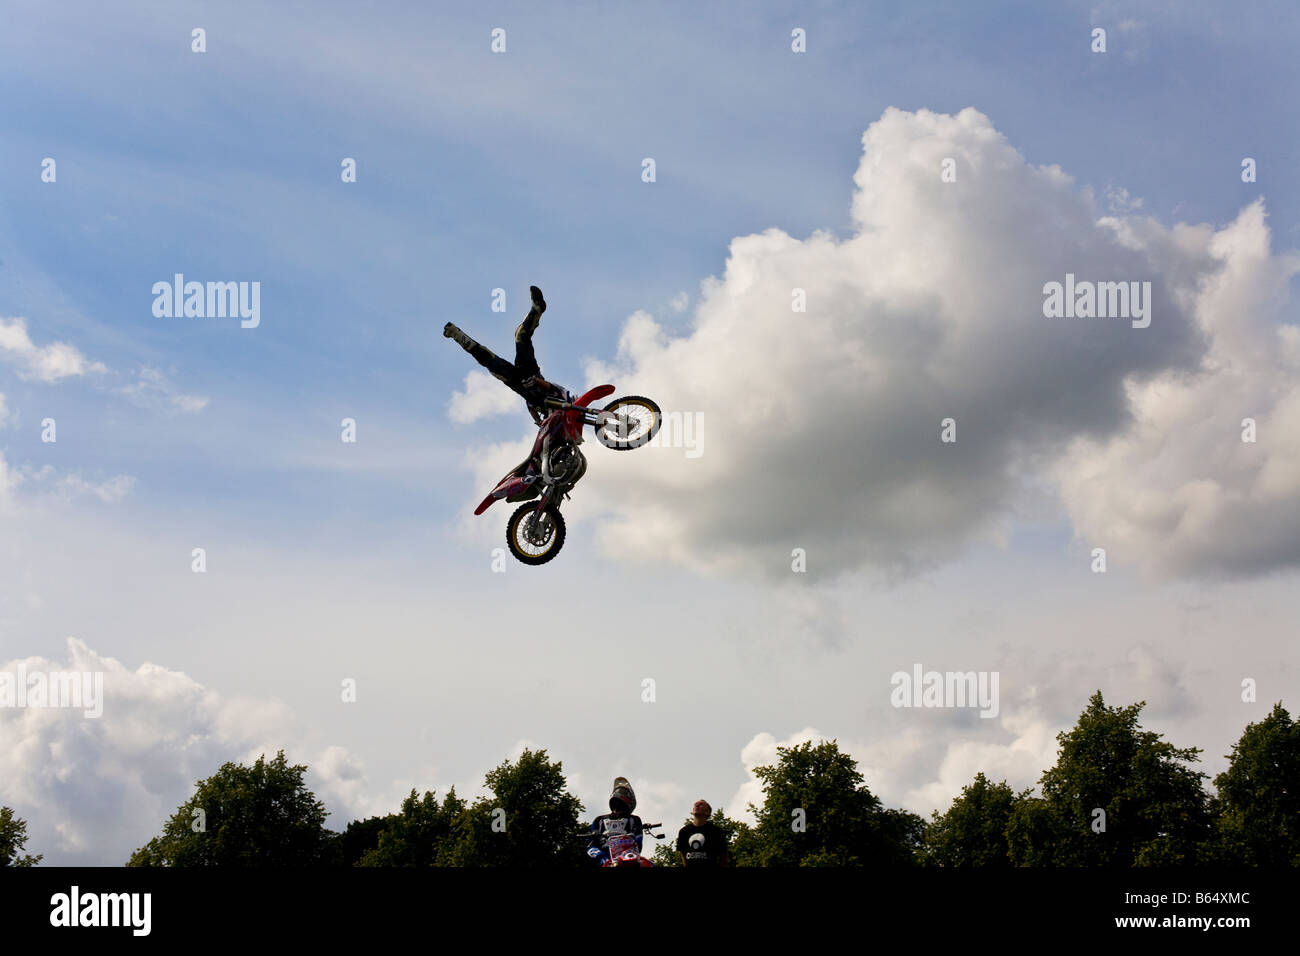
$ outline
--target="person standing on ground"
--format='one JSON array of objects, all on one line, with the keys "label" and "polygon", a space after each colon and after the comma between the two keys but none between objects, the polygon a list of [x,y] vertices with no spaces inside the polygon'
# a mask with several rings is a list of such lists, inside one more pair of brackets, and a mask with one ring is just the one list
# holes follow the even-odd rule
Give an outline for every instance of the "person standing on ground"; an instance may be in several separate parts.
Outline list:
[{"label": "person standing on ground", "polygon": [[679,830],[676,848],[685,866],[725,866],[730,864],[726,835],[710,820],[712,809],[706,801],[701,799],[694,804],[692,810],[692,822]]}]

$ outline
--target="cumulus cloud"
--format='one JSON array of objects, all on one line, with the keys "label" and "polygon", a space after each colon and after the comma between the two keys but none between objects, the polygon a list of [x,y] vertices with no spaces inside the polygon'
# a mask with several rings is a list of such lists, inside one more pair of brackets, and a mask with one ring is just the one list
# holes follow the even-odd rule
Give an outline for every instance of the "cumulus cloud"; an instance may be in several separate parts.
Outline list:
[{"label": "cumulus cloud", "polygon": [[[1300,551],[1300,525],[1275,518],[1300,503],[1296,329],[1278,323],[1294,259],[1271,254],[1261,206],[1253,206],[1223,230],[1112,216],[1059,167],[1031,165],[973,108],[954,116],[890,109],[865,132],[852,203],[853,235],[841,240],[821,231],[801,241],[777,229],[733,239],[723,275],[705,281],[689,335],[671,337],[644,311],[627,319],[614,362],[590,361],[588,378],[654,397],[668,410],[700,415],[708,427],[707,451],[693,460],[673,448],[647,448],[630,455],[606,455],[585,480],[583,495],[610,511],[598,538],[608,551],[625,557],[673,561],[701,571],[740,570],[788,577],[791,548],[804,547],[810,569],[904,574],[951,559],[973,541],[1002,541],[1022,489],[1053,478],[1080,531],[1114,545],[1113,560],[1180,570],[1228,568],[1248,573],[1295,563]],[[1150,282],[1151,326],[1137,329],[1128,319],[1044,317],[1044,286],[1069,274],[1083,281]],[[1251,415],[1261,422],[1261,442],[1244,446],[1228,423]],[[957,442],[941,442],[941,421],[955,419]],[[954,160],[955,183],[940,177],[947,159]]]},{"label": "cumulus cloud", "polygon": [[[1246,576],[1300,564],[1300,441],[1300,327],[1277,321],[1287,302],[1287,282],[1300,268],[1300,256],[1272,255],[1262,202],[1255,202],[1223,230],[1177,230],[1179,245],[1214,261],[1194,293],[1192,313],[1210,347],[1194,375],[1168,374],[1148,381],[1128,383],[1127,398],[1133,421],[1128,428],[1109,436],[1080,436],[1054,470],[1078,532],[1091,546],[1105,546],[1109,558],[1136,563],[1167,574]],[[1114,225],[1127,242],[1150,246],[1163,239],[1161,227],[1147,220]]]},{"label": "cumulus cloud", "polygon": [[[1015,790],[1034,787],[1042,772],[1055,763],[1057,748],[1056,734],[1064,728],[1030,707],[1015,707],[1000,717],[994,734],[936,735],[920,724],[897,728],[871,741],[838,739],[838,748],[856,761],[866,786],[888,807],[900,807],[926,817],[934,810],[945,811],[953,798],[982,770],[991,781],[1007,780]],[[761,807],[765,801],[761,781],[753,774],[756,768],[778,763],[777,748],[831,739],[810,726],[781,740],[768,732],[757,733],[742,750],[741,757],[748,779],[740,785],[726,807],[728,816],[754,823],[749,806]]]},{"label": "cumulus cloud", "polygon": [[138,372],[137,381],[117,390],[139,406],[169,413],[194,413],[200,411],[208,405],[210,399],[206,397],[182,393],[161,370],[144,365]]},{"label": "cumulus cloud", "polygon": [[56,382],[64,378],[78,376],[91,372],[106,372],[106,368],[102,363],[89,361],[74,347],[62,342],[57,342],[43,346],[37,346],[28,334],[25,318],[4,319],[0,317],[0,358],[5,358],[19,366],[21,376],[48,383]]},{"label": "cumulus cloud", "polygon": [[762,766],[772,766],[779,762],[778,748],[797,746],[807,741],[817,741],[828,739],[814,728],[808,727],[782,740],[778,740],[774,735],[766,731],[756,734],[742,749],[740,756],[749,778],[738,790],[728,804],[725,811],[728,817],[754,822],[754,816],[748,809],[750,805],[761,807],[764,802],[762,783],[754,774],[754,770]]},{"label": "cumulus cloud", "polygon": [[448,412],[449,419],[455,424],[467,424],[492,416],[519,411],[522,400],[516,394],[486,372],[474,370],[466,374],[464,390],[453,393]]},{"label": "cumulus cloud", "polygon": [[21,662],[27,671],[103,673],[103,716],[88,719],[80,709],[0,707],[0,753],[6,754],[6,771],[0,782],[0,800],[29,822],[29,850],[45,854],[47,865],[119,865],[158,832],[177,807],[192,795],[195,781],[212,775],[227,760],[247,763],[285,748],[289,760],[310,765],[309,784],[332,810],[353,810],[366,781],[358,762],[341,747],[328,747],[316,755],[307,750],[302,729],[285,704],[274,700],[225,697],[180,672],[146,662],[132,671],[114,658],[99,655],[78,639],[68,638],[64,661],[33,657],[0,664],[0,670],[16,673]]}]

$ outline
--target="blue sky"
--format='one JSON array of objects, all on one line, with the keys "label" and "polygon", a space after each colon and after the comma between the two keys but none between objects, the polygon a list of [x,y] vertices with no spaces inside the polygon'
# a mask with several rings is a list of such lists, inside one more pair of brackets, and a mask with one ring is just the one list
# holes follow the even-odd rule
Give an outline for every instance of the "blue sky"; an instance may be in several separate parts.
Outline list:
[{"label": "blue sky", "polygon": [[[521,739],[552,748],[577,768],[594,803],[615,766],[655,779],[667,814],[682,815],[700,789],[719,807],[747,780],[738,753],[760,731],[782,740],[807,728],[861,742],[881,732],[834,673],[908,661],[910,625],[944,643],[956,620],[1000,620],[1021,589],[996,586],[999,575],[1046,575],[1038,596],[959,666],[985,666],[1077,600],[1059,578],[1077,557],[1078,524],[1041,502],[1013,507],[1004,551],[975,545],[919,580],[860,589],[850,571],[827,583],[849,619],[897,622],[891,639],[757,634],[770,617],[761,580],[664,561],[627,565],[598,546],[595,514],[576,522],[562,564],[575,575],[597,568],[647,583],[666,598],[649,620],[606,619],[580,603],[575,624],[550,607],[571,581],[561,569],[487,577],[487,553],[505,516],[492,511],[469,533],[463,518],[486,490],[473,462],[495,443],[526,448],[522,414],[452,425],[445,410],[473,364],[439,333],[449,319],[503,353],[535,282],[551,303],[536,341],[543,372],[579,391],[590,383],[587,361],[613,362],[626,319],[642,309],[670,336],[685,337],[704,324],[700,282],[723,273],[732,239],[777,228],[801,241],[819,230],[847,240],[863,134],[889,108],[950,114],[975,106],[1031,167],[1058,165],[1105,210],[1107,190],[1125,189],[1155,221],[1225,226],[1262,195],[1275,250],[1294,250],[1300,233],[1294,105],[1300,97],[1295,4],[1093,4],[570,4],[561,12],[529,5],[134,3],[127,8],[7,2],[0,58],[0,319],[22,318],[37,347],[63,341],[106,369],[47,383],[0,363],[0,385],[11,419],[0,440],[10,470],[28,470],[8,536],[11,600],[0,608],[0,658],[62,658],[69,635],[131,670],[152,661],[229,698],[280,699],[299,722],[303,760],[334,744],[365,758],[365,795],[330,784],[341,817],[415,787],[477,780]],[[192,279],[261,281],[262,324],[153,317],[151,285],[178,272]],[[695,660],[692,693],[709,707],[650,718],[633,691],[583,696],[556,676],[595,662],[595,684],[639,683],[636,660]],[[1175,644],[1188,622],[1160,611],[1196,594],[1178,575],[1156,586],[1125,578],[1122,621],[1151,619],[1144,639]],[[1223,584],[1221,615],[1287,606],[1275,576]],[[91,483],[134,478],[122,500],[41,497],[44,466]],[[357,670],[387,708],[339,717],[331,687]],[[935,783],[932,769],[878,757],[895,801]],[[1229,740],[1246,720],[1174,702],[1167,715]],[[228,580],[198,582],[188,572],[188,550],[201,543]],[[918,588],[951,587],[953,616],[917,612]],[[93,846],[47,850],[47,859],[114,861],[118,849]],[[258,725],[242,736],[213,731],[212,754],[265,739]],[[442,739],[467,715],[481,737],[455,745]],[[340,418],[358,419],[358,445],[338,442]],[[1108,28],[1108,53],[1089,52],[1092,27]],[[1242,156],[1258,160],[1259,183],[1240,182]],[[207,398],[200,412],[177,411],[174,395]],[[149,400],[122,392],[143,380],[161,384]],[[58,420],[58,444],[41,443],[39,421]],[[790,53],[790,30],[807,29],[808,53]],[[340,182],[341,158],[357,159],[358,183]],[[190,52],[190,29],[207,29],[207,53]],[[507,29],[507,53],[489,52],[492,28]],[[57,184],[40,182],[40,161],[57,159]],[[185,796],[161,786],[151,793],[167,809]],[[489,311],[495,287],[508,292],[506,315]],[[640,182],[644,156],[656,158],[657,182]],[[771,375],[773,394],[803,387]],[[1066,709],[1082,710],[1089,674]],[[809,669],[792,685],[790,653]],[[660,404],[682,407],[661,378]]]}]

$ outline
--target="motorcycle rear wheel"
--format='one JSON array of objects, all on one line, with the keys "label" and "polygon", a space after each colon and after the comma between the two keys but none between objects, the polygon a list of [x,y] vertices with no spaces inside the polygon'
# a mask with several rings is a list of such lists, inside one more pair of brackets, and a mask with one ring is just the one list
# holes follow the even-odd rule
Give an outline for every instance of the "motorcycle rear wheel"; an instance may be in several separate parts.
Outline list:
[{"label": "motorcycle rear wheel", "polygon": [[[513,556],[522,563],[535,566],[548,562],[562,549],[566,534],[565,523],[558,509],[552,505],[545,508],[539,516],[536,503],[526,503],[518,508],[511,516],[507,524],[506,537],[509,548]],[[540,526],[530,527],[529,515],[536,515]]]}]

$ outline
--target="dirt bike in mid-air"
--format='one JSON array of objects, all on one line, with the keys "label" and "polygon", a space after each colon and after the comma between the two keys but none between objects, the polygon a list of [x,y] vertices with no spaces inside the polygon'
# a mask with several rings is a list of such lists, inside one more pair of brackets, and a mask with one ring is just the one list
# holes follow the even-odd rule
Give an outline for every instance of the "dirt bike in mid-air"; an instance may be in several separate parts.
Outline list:
[{"label": "dirt bike in mid-air", "polygon": [[585,472],[588,463],[580,448],[584,425],[594,426],[597,440],[607,448],[622,450],[638,448],[650,441],[662,426],[662,411],[654,401],[637,395],[619,398],[598,409],[590,406],[614,392],[614,385],[598,385],[575,400],[566,390],[565,399],[547,398],[544,405],[552,410],[542,418],[530,456],[510,471],[475,509],[475,516],[484,513],[495,501],[524,502],[509,518],[506,535],[511,554],[524,564],[541,565],[552,559],[561,549],[567,532],[558,506]]}]

